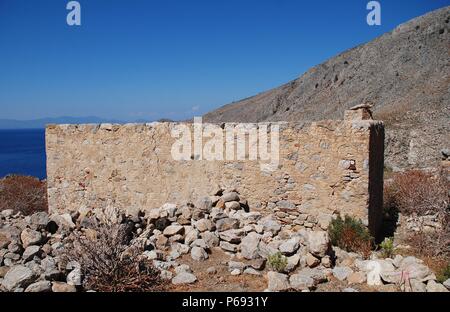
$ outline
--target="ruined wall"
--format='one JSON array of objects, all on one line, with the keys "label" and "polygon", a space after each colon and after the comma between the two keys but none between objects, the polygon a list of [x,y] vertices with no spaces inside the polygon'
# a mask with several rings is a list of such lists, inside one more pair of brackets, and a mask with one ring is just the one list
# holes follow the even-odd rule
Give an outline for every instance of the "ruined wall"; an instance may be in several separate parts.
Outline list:
[{"label": "ruined wall", "polygon": [[382,148],[384,136],[382,123],[371,120],[359,120],[351,113],[345,121],[321,121],[308,126],[289,124],[282,125],[279,136],[280,140],[279,165],[274,171],[262,169],[259,161],[219,161],[197,160],[176,161],[172,159],[171,148],[176,139],[171,137],[171,130],[177,123],[164,123],[113,125],[49,125],[46,130],[47,166],[49,208],[51,212],[75,211],[112,206],[131,214],[160,206],[167,202],[183,204],[214,193],[218,187],[234,187],[248,200],[250,209],[274,213],[285,223],[295,223],[302,213],[318,217],[335,213],[349,214],[367,221],[371,210],[371,218],[378,220],[381,213],[380,200],[370,199],[370,191],[378,197],[379,187],[369,187],[372,174],[377,184],[382,177],[383,151],[374,152],[371,148]]}]

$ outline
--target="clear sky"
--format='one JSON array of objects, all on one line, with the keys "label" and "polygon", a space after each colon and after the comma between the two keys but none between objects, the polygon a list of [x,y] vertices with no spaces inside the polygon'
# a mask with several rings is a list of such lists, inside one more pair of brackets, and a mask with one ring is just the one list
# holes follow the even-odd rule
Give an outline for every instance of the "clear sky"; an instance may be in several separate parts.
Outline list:
[{"label": "clear sky", "polygon": [[0,0],[0,118],[27,119],[63,116],[95,116],[125,120],[170,118],[181,119],[201,114],[227,103],[254,95],[294,79],[310,68],[343,51],[368,41],[419,15],[450,4],[450,0],[381,0],[382,26],[368,26],[366,22],[368,0],[323,1],[250,0],[81,0],[81,26],[68,26],[66,22],[68,0]]}]

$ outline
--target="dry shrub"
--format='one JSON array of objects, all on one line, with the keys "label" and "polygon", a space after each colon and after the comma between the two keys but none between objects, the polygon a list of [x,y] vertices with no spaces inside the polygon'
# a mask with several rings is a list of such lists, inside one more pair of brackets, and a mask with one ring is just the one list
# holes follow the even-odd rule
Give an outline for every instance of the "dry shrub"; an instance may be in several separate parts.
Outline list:
[{"label": "dry shrub", "polygon": [[418,217],[417,220],[424,220],[419,217],[430,215],[436,216],[441,228],[433,231],[426,228],[426,225],[418,224],[419,231],[409,233],[407,240],[416,253],[420,255],[447,258],[448,260],[450,253],[450,222],[449,199],[448,195],[449,185],[443,172],[434,175],[428,172],[417,170],[409,170],[409,171],[394,174],[391,181],[385,184],[384,197],[384,208],[385,212],[399,211],[404,215]]},{"label": "dry shrub", "polygon": [[430,173],[418,170],[409,170],[409,171],[394,174],[391,182],[386,184],[384,198],[385,196],[385,207],[390,206],[395,206],[402,214],[409,215],[415,214],[421,216],[429,214],[442,213],[447,208],[448,202],[448,186],[442,174],[435,176]]},{"label": "dry shrub", "polygon": [[39,211],[46,211],[48,210],[46,182],[30,176],[25,176],[11,175],[13,176],[8,176],[0,180],[0,211],[8,209],[13,209],[14,212],[20,212],[25,215],[29,215]]},{"label": "dry shrub", "polygon": [[329,236],[332,244],[349,252],[356,252],[362,254],[365,258],[369,257],[372,250],[373,243],[373,239],[368,229],[360,220],[347,216],[343,219],[339,216],[331,222],[328,229]]},{"label": "dry shrub", "polygon": [[74,234],[73,245],[66,253],[63,257],[66,262],[75,260],[80,264],[83,277],[83,288],[103,292],[145,292],[160,291],[164,288],[159,272],[153,265],[151,261],[141,256],[138,249],[129,246],[131,235],[130,227],[124,224],[119,225],[98,225],[89,230],[89,235]]}]

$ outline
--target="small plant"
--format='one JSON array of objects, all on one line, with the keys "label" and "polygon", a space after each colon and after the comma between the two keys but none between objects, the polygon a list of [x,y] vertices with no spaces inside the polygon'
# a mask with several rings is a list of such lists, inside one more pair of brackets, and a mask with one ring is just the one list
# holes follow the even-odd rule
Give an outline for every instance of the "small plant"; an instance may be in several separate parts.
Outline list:
[{"label": "small plant", "polygon": [[350,252],[358,252],[367,257],[369,256],[372,249],[373,238],[370,234],[368,229],[360,220],[347,216],[343,219],[339,216],[331,222],[328,228],[330,239],[333,245]]},{"label": "small plant", "polygon": [[445,267],[443,268],[441,272],[440,271],[437,277],[437,280],[441,283],[445,282],[448,279],[450,279],[450,263]]},{"label": "small plant", "polygon": [[281,252],[277,252],[277,253],[268,256],[267,261],[268,261],[268,265],[274,270],[278,272],[283,272],[285,269],[287,265],[287,259]]},{"label": "small plant", "polygon": [[72,243],[72,248],[68,248],[62,259],[66,262],[75,260],[80,264],[83,277],[83,285],[85,289],[103,292],[143,292],[160,291],[164,289],[164,285],[159,272],[153,265],[152,261],[140,256],[140,251],[135,248],[129,246],[130,240],[130,229],[126,224],[114,225],[108,225],[104,224],[94,226],[93,229],[95,235],[91,237],[87,237],[81,234],[74,235]]},{"label": "small plant", "polygon": [[383,242],[379,245],[381,249],[382,254],[384,258],[390,258],[393,256],[394,252],[394,239],[393,237],[391,238],[385,238]]}]

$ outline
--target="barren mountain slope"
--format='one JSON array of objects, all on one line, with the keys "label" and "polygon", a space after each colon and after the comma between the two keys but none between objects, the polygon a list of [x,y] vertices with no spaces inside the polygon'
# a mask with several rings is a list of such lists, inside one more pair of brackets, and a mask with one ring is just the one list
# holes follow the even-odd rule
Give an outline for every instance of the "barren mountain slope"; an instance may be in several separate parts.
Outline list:
[{"label": "barren mountain slope", "polygon": [[386,164],[396,167],[416,166],[425,167],[436,163],[441,156],[441,150],[450,146],[450,7],[445,7],[412,20],[370,42],[347,51],[309,70],[299,78],[282,86],[235,103],[224,106],[205,115],[204,120],[210,122],[224,122],[229,121],[242,122],[277,121],[311,121],[325,119],[339,119],[343,117],[344,110],[357,104],[369,102],[374,105],[374,117],[385,121],[387,128]]}]

